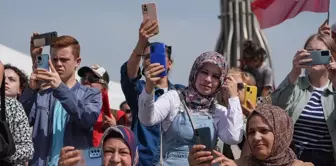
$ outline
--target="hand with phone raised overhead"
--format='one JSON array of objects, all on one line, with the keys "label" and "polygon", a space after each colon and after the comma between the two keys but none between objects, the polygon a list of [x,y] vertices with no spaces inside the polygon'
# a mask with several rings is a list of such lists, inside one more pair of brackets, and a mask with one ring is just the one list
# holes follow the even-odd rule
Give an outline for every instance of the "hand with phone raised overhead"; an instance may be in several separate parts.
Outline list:
[{"label": "hand with phone raised overhead", "polygon": [[139,36],[137,45],[135,50],[138,55],[142,55],[143,49],[147,46],[149,38],[156,35],[155,32],[158,27],[158,26],[157,22],[150,22],[149,19],[145,19],[141,24],[140,28],[139,29]]},{"label": "hand with phone raised overhead", "polygon": [[320,34],[330,35],[329,36],[331,35],[331,28],[328,24],[327,20],[319,27],[318,32]]},{"label": "hand with phone raised overhead", "polygon": [[309,58],[310,53],[306,50],[304,49],[298,50],[294,57],[292,63],[292,69],[289,75],[289,81],[292,83],[294,83],[300,75],[301,73],[301,69],[304,68],[309,68],[308,64],[307,66],[306,64],[313,61],[311,60],[313,59]]},{"label": "hand with phone raised overhead", "polygon": [[31,35],[30,46],[30,52],[32,60],[33,65],[36,66],[36,59],[38,55],[42,54],[43,48],[43,46],[36,47],[35,48],[34,43],[33,41],[34,37],[40,35],[37,33],[33,33],[32,37]]}]

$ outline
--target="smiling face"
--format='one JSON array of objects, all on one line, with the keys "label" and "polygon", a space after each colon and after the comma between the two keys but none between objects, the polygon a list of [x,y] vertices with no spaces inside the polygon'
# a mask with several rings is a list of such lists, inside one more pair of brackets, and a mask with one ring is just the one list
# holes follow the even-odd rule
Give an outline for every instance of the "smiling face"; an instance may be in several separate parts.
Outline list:
[{"label": "smiling face", "polygon": [[269,126],[264,118],[257,114],[253,115],[252,116],[248,122],[247,140],[248,142],[253,156],[260,160],[264,160],[271,155],[273,145],[274,141],[274,135]]},{"label": "smiling face", "polygon": [[105,141],[103,146],[104,156],[104,166],[131,166],[132,164],[131,152],[129,148],[126,144],[123,139],[119,138],[110,138]]},{"label": "smiling face", "polygon": [[196,78],[195,86],[198,92],[203,95],[205,96],[212,95],[218,88],[220,84],[220,80],[221,72],[220,68],[216,65],[211,63],[205,63],[202,67],[198,72]]}]

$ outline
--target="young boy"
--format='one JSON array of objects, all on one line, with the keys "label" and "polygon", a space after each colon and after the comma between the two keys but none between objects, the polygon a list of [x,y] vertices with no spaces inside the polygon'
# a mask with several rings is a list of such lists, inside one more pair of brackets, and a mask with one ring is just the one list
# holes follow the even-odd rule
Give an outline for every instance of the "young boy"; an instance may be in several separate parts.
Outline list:
[{"label": "young boy", "polygon": [[271,68],[265,63],[265,59],[267,58],[265,49],[263,48],[258,44],[250,40],[248,40],[244,42],[243,53],[243,55],[241,59],[241,68],[242,70],[250,73],[255,77],[258,89],[258,97],[261,96],[266,96],[270,94],[273,89],[273,73]]}]

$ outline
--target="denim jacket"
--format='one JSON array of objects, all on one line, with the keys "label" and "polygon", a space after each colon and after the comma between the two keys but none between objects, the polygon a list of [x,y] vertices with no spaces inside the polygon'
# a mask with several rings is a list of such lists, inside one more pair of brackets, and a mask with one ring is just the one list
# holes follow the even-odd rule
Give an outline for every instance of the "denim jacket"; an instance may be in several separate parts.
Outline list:
[{"label": "denim jacket", "polygon": [[[136,136],[138,141],[139,155],[139,166],[148,166],[155,165],[159,163],[160,157],[160,125],[149,126],[145,126],[141,124],[138,118],[138,98],[142,91],[145,86],[146,82],[142,80],[140,80],[142,75],[140,73],[140,69],[137,77],[133,79],[130,79],[127,74],[127,62],[122,65],[121,70],[121,86],[127,102],[131,109],[133,118],[132,125],[132,129]],[[169,82],[168,88],[169,90],[174,89],[181,89],[186,88],[182,85],[174,85]],[[156,88],[155,91],[155,100],[164,93],[162,91]]]},{"label": "denim jacket", "polygon": [[[272,103],[286,110],[292,118],[294,124],[298,119],[303,110],[303,109],[309,100],[313,91],[313,88],[310,83],[308,76],[300,77],[297,81],[292,84],[289,82],[288,75],[283,82],[279,86],[272,94]],[[336,121],[335,100],[335,96],[336,92],[333,87],[331,81],[327,88],[323,93],[321,99],[324,115],[330,135],[332,139],[333,148],[334,152],[334,158],[336,158],[335,152],[336,148]]]},{"label": "denim jacket", "polygon": [[55,89],[48,89],[38,92],[34,91],[28,87],[24,91],[20,98],[20,100],[29,118],[30,125],[33,126],[33,133],[32,133],[35,151],[34,156],[29,165],[38,166],[46,166],[49,160],[52,146],[53,130],[53,113],[56,99],[60,102],[67,113],[66,126],[64,136],[64,146],[73,146],[77,149],[84,149],[92,146],[92,128],[98,117],[102,104],[102,98],[99,90],[97,89],[87,87],[82,85],[77,82],[70,90],[63,82]]}]

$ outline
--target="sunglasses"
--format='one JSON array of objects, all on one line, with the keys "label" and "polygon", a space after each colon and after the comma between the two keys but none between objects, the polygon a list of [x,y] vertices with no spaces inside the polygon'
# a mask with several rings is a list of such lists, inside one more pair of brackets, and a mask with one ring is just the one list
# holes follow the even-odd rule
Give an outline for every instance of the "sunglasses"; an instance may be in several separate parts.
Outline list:
[{"label": "sunglasses", "polygon": [[91,83],[99,83],[100,82],[100,78],[96,77],[98,76],[89,75],[89,76],[82,77],[82,81],[87,81]]},{"label": "sunglasses", "polygon": [[127,113],[125,114],[128,114],[132,112],[130,111],[132,110],[128,109],[124,111]]},{"label": "sunglasses", "polygon": [[239,90],[243,90],[245,86],[245,83],[237,83],[237,89]]}]

